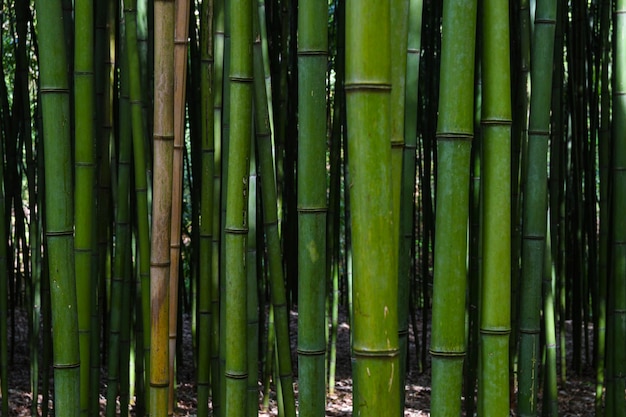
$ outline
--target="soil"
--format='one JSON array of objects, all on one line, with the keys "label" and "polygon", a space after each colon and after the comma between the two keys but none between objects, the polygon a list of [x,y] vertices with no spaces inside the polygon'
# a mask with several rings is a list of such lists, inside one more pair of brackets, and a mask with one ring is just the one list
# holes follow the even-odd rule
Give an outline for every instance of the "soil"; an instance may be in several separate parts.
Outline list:
[{"label": "soil", "polygon": [[[9,366],[9,398],[10,416],[31,416],[30,408],[32,397],[30,393],[27,325],[25,313],[18,310],[16,316],[16,328],[13,346],[9,346],[10,355]],[[326,415],[332,417],[352,416],[352,388],[349,341],[349,326],[344,313],[340,317],[341,322],[338,329],[337,374],[334,394],[327,395]],[[563,417],[589,416],[594,414],[595,383],[591,366],[586,366],[580,376],[568,371],[566,381],[559,380],[559,415]],[[428,360],[422,372],[417,369],[416,353],[412,328],[410,342],[411,363],[407,376],[406,391],[405,416],[430,416],[430,368]],[[196,416],[196,405],[193,360],[190,353],[187,353],[178,375],[176,416]],[[183,347],[185,352],[191,352],[191,335],[189,319],[186,317],[183,324]],[[260,405],[259,416],[277,416],[276,399],[273,389],[270,395],[270,404],[268,409],[263,409]],[[295,352],[295,342],[297,313],[291,312],[292,351]],[[100,403],[103,411],[106,402],[103,388],[101,392]],[[568,363],[571,363],[571,343],[568,343]],[[511,409],[511,415],[515,416],[515,410]],[[298,365],[294,355],[293,364]],[[297,376],[294,384],[297,391]],[[9,332],[9,341],[13,337]],[[37,401],[41,402],[41,395]]]}]

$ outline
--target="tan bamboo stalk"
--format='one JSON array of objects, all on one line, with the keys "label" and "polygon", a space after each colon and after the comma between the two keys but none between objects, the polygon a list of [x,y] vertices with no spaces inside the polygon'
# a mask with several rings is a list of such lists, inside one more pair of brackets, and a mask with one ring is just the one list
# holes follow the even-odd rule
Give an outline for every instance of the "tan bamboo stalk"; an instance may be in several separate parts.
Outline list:
[{"label": "tan bamboo stalk", "polygon": [[153,164],[153,207],[151,249],[151,349],[150,372],[150,415],[155,416],[165,416],[168,410],[169,362],[168,344],[169,314],[170,244],[172,200],[172,175],[174,144],[174,64],[174,27],[175,3],[171,0],[156,0],[154,6],[154,29],[155,33],[154,58],[154,122],[153,145],[154,149]]},{"label": "tan bamboo stalk", "polygon": [[170,258],[171,262],[170,271],[169,340],[169,369],[170,377],[168,411],[168,415],[173,415],[174,409],[175,367],[177,326],[179,266],[181,234],[182,186],[183,174],[183,152],[185,128],[185,100],[187,65],[188,33],[189,21],[189,0],[176,0],[176,8],[174,43],[174,142],[172,193],[172,209],[170,243]]}]

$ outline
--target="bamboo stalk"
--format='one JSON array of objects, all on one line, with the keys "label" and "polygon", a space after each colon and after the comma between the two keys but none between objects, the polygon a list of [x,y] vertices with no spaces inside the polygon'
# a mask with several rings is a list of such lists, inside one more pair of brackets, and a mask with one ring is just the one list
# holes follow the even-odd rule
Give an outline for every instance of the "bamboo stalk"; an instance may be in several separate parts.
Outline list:
[{"label": "bamboo stalk", "polygon": [[[125,33],[125,45],[128,57],[128,67],[130,110],[132,117],[133,158],[135,193],[136,197],[138,247],[139,255],[139,285],[141,297],[143,346],[143,352],[139,352],[144,363],[145,375],[145,386],[149,386],[150,352],[150,244],[148,194],[148,186],[146,162],[148,152],[145,146],[147,136],[144,129],[143,98],[147,93],[142,92],[142,83],[137,34],[138,28],[136,0],[124,0]],[[148,398],[150,390],[145,390]],[[150,404],[147,397],[145,404]]]},{"label": "bamboo stalk", "polygon": [[80,412],[80,361],[76,290],[73,247],[74,243],[73,227],[74,209],[71,165],[71,150],[69,94],[65,47],[62,22],[61,1],[42,1],[38,0],[35,4],[38,16],[40,89],[43,122],[44,169],[46,181],[45,195],[46,201],[46,233],[52,314],[55,393],[55,408],[62,411],[69,417],[78,416]]},{"label": "bamboo stalk", "polygon": [[391,108],[390,3],[386,1],[346,2],[346,94],[348,133],[353,269],[353,351],[354,359],[353,376],[355,389],[354,400],[354,413],[363,416],[400,415],[400,405],[397,291],[397,252],[398,238],[393,205],[392,160],[389,139],[391,125],[390,112]]},{"label": "bamboo stalk", "polygon": [[300,412],[301,416],[323,416],[325,409],[325,381],[326,327],[325,314],[326,288],[326,242],[325,229],[327,213],[326,190],[326,142],[327,130],[325,125],[320,126],[320,122],[326,120],[326,78],[328,35],[327,30],[319,30],[321,22],[328,22],[328,6],[325,0],[299,1],[298,10],[298,156],[297,162],[298,238],[298,355]]},{"label": "bamboo stalk", "polygon": [[75,48],[74,55],[75,137],[75,205],[81,209],[75,212],[75,272],[76,276],[79,325],[79,337],[81,369],[81,415],[88,415],[90,391],[90,343],[92,299],[92,275],[95,270],[92,266],[93,234],[95,203],[94,195],[95,187],[95,143],[94,110],[95,101],[94,82],[94,9],[92,0],[80,0],[75,2]]},{"label": "bamboo stalk", "polygon": [[170,242],[172,201],[172,180],[174,140],[174,28],[175,2],[170,0],[159,0],[154,3],[154,25],[155,35],[154,58],[155,77],[154,94],[154,123],[153,144],[154,148],[153,203],[150,268],[151,318],[150,401],[150,416],[166,416],[168,411],[169,375],[169,347],[168,343],[169,315]]},{"label": "bamboo stalk", "polygon": [[[404,102],[404,139],[400,212],[400,237],[399,250],[398,301],[400,360],[401,368],[405,371],[400,381],[403,387],[405,383],[409,340],[409,309],[411,289],[411,284],[414,278],[414,247],[415,223],[414,218],[417,138],[418,134],[418,86],[421,46],[422,14],[423,0],[410,0],[407,12],[408,22],[408,35],[405,54],[406,58],[406,76]],[[401,405],[404,405],[404,389],[402,389]]]},{"label": "bamboo stalk", "polygon": [[175,393],[175,365],[178,304],[179,271],[182,209],[183,152],[185,129],[185,97],[187,78],[189,11],[189,0],[175,0],[174,67],[174,146],[172,182],[172,211],[170,241],[170,276],[169,283],[170,287],[169,326],[169,368],[170,376],[168,410],[168,415],[174,415]]},{"label": "bamboo stalk", "polygon": [[[272,132],[270,128],[269,103],[266,95],[267,91],[265,81],[261,38],[256,30],[258,27],[255,20],[253,27],[255,31],[255,42],[253,47],[254,69],[254,98],[256,133],[256,144],[259,156],[258,167],[261,179],[263,223],[267,241],[270,292],[275,324],[273,330],[276,342],[278,373],[280,381],[281,393],[289,417],[296,414],[288,323],[287,299],[284,284],[284,278],[279,231],[278,213],[276,191],[276,175],[272,150]],[[267,352],[268,365],[273,358]]]},{"label": "bamboo stalk", "polygon": [[431,415],[436,416],[460,416],[462,388],[462,371],[466,348],[465,343],[465,310],[466,284],[467,223],[469,206],[469,182],[471,145],[474,129],[474,45],[476,22],[476,1],[451,1],[443,4],[439,108],[439,117],[437,125],[437,163],[435,249],[432,309],[432,329],[430,350],[432,358],[432,382]]},{"label": "bamboo stalk", "polygon": [[[122,388],[121,383],[121,376],[124,372],[128,372],[128,365],[121,362],[121,331],[124,322],[128,322],[128,316],[123,315],[123,309],[128,315],[129,310],[123,304],[123,287],[129,278],[126,274],[131,242],[130,223],[130,202],[129,198],[130,186],[130,168],[131,147],[128,90],[128,71],[122,71],[120,85],[120,139],[118,152],[117,199],[115,218],[115,240],[112,277],[110,287],[110,313],[108,347],[107,398],[106,416],[111,417],[116,415],[116,406],[118,393],[121,399]],[[121,58],[122,68],[127,70],[127,55],[124,50]]]},{"label": "bamboo stalk", "polygon": [[518,370],[518,411],[521,416],[535,415],[537,407],[537,388],[539,384],[537,377],[540,360],[539,353],[540,316],[541,304],[541,280],[544,268],[544,256],[547,221],[546,215],[547,203],[547,158],[552,79],[552,66],[556,9],[556,2],[545,0],[537,3],[531,58],[531,82],[533,87],[530,100],[528,156],[523,193],[523,216],[522,266],[519,327],[520,334]]},{"label": "bamboo stalk", "polygon": [[213,87],[214,91],[213,110],[213,135],[214,155],[213,186],[213,206],[212,245],[212,265],[210,291],[211,315],[211,349],[210,353],[213,409],[214,415],[221,416],[222,396],[223,387],[222,380],[223,370],[219,358],[221,338],[220,325],[220,280],[223,264],[221,259],[222,237],[223,224],[220,210],[222,199],[222,159],[224,155],[222,148],[222,120],[224,96],[225,42],[225,0],[214,0],[214,30],[212,34],[215,38],[214,53],[214,72]]},{"label": "bamboo stalk", "polygon": [[252,5],[250,0],[237,0],[230,3],[230,28],[231,38],[229,75],[230,85],[229,139],[228,150],[228,168],[226,192],[226,210],[224,243],[225,247],[225,301],[224,331],[225,377],[225,415],[229,417],[244,417],[248,408],[245,405],[248,373],[247,358],[246,310],[247,282],[245,257],[248,232],[248,208],[250,141],[252,130],[252,86],[253,76],[252,53]]},{"label": "bamboo stalk", "polygon": [[510,151],[512,118],[511,111],[509,34],[509,8],[506,2],[483,0],[482,9],[482,100],[481,105],[482,143],[482,222],[482,253],[480,319],[480,336],[481,356],[479,378],[478,409],[488,414],[509,415],[509,337],[511,329],[510,319],[511,229],[511,155]]}]

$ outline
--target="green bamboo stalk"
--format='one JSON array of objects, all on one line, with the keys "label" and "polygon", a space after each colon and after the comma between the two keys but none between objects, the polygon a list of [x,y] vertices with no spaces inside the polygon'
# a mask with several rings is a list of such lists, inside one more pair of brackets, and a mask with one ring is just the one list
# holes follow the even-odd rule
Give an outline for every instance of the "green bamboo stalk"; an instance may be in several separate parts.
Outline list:
[{"label": "green bamboo stalk", "polygon": [[223,0],[222,10],[223,15],[219,20],[220,28],[223,35],[223,65],[221,69],[222,81],[221,105],[222,109],[219,121],[219,145],[220,160],[225,162],[220,164],[220,172],[219,205],[217,218],[219,234],[218,258],[219,262],[215,265],[218,269],[217,290],[218,295],[216,307],[219,312],[214,318],[220,324],[215,326],[220,335],[217,339],[219,343],[219,366],[218,399],[214,406],[215,412],[218,417],[227,417],[225,412],[226,402],[226,374],[224,370],[225,366],[226,338],[225,334],[226,314],[225,270],[226,266],[225,251],[226,243],[224,230],[226,215],[226,205],[228,189],[228,147],[230,139],[230,89],[231,81],[229,76],[230,72],[231,31],[230,27],[231,1]]},{"label": "green bamboo stalk", "polygon": [[[563,103],[564,99],[562,92],[564,75],[562,71],[564,58],[562,43],[558,34],[561,30],[562,18],[557,17],[553,64],[551,134],[550,150],[549,207],[549,225],[546,231],[549,235],[546,242],[546,261],[552,263],[544,265],[543,283],[544,333],[545,337],[544,370],[544,390],[542,412],[545,414],[558,412],[554,398],[557,387],[556,341],[559,323],[564,334],[565,311],[561,311],[561,320],[558,313],[558,301],[557,282],[565,282],[565,260],[567,256],[565,249],[565,238],[566,234],[561,212],[561,207],[565,207],[565,180],[567,165],[567,142],[563,137],[564,126],[562,121],[565,116],[565,111],[558,111],[565,107]],[[557,16],[563,13],[562,9],[557,3]],[[547,279],[554,279],[549,288]],[[564,341],[566,335],[562,334],[560,338]],[[554,347],[550,341],[552,337],[554,341]],[[565,368],[560,373],[565,376]],[[553,354],[555,363],[552,365]]]},{"label": "green bamboo stalk", "polygon": [[[43,416],[47,416],[49,411],[50,389],[50,370],[53,360],[53,356],[52,347],[53,343],[52,328],[52,319],[49,272],[49,262],[47,257],[43,256],[41,289],[42,313],[42,324],[44,330],[42,340],[43,349],[42,356],[42,379],[42,390],[41,388],[42,395],[41,408]],[[48,254],[47,246],[47,242],[44,238],[44,254]],[[44,168],[41,160],[38,164],[40,168]],[[42,219],[42,231],[45,223]],[[79,415],[78,410],[75,415]],[[42,161],[45,158],[41,157]]]},{"label": "green bamboo stalk", "polygon": [[328,362],[328,394],[333,395],[335,391],[337,356],[337,340],[339,320],[340,286],[341,242],[341,218],[342,214],[341,205],[341,145],[345,124],[345,95],[344,91],[345,57],[344,51],[345,37],[344,28],[345,4],[344,0],[336,0],[334,19],[335,57],[335,88],[334,88],[329,157],[329,190],[327,224],[327,273],[332,281],[330,315],[330,328]]},{"label": "green bamboo stalk", "polygon": [[230,2],[230,65],[229,69],[230,89],[230,98],[228,160],[228,169],[226,191],[226,210],[224,243],[225,247],[225,292],[225,330],[224,334],[225,364],[224,372],[225,378],[225,415],[229,417],[242,417],[246,415],[247,409],[245,405],[248,373],[246,346],[247,342],[246,325],[246,265],[245,260],[248,229],[248,215],[247,208],[249,172],[250,142],[252,131],[252,90],[253,73],[252,50],[252,5],[250,0],[238,0]]},{"label": "green bamboo stalk", "polygon": [[271,391],[271,381],[273,373],[275,352],[274,352],[276,344],[274,314],[274,306],[270,304],[267,322],[267,327],[266,348],[264,353],[263,374],[263,392],[262,409],[266,412],[269,408]]},{"label": "green bamboo stalk", "polygon": [[168,344],[169,316],[170,238],[172,205],[174,128],[174,33],[175,3],[170,0],[157,0],[154,5],[154,28],[155,34],[154,57],[155,79],[154,92],[154,124],[153,143],[154,149],[153,162],[153,205],[150,268],[151,319],[150,398],[150,416],[166,416],[168,411],[169,371],[169,348]]},{"label": "green bamboo stalk", "polygon": [[214,119],[212,114],[214,97],[213,78],[214,56],[213,45],[214,1],[204,1],[201,6],[200,41],[201,76],[200,80],[201,96],[201,130],[202,160],[200,201],[200,260],[198,280],[198,371],[197,375],[198,387],[198,417],[208,417],[209,413],[208,406],[210,386],[210,360],[212,315],[211,308],[211,289],[213,253],[211,247],[214,233],[213,228],[214,171],[215,163],[214,140]]},{"label": "green bamboo stalk", "polygon": [[320,122],[326,120],[326,70],[328,58],[328,31],[320,29],[328,19],[328,3],[324,0],[303,0],[298,3],[298,157],[297,163],[298,237],[298,355],[300,416],[323,416],[325,412],[325,385],[326,323],[325,319],[326,283],[326,240],[325,229],[327,213],[326,188],[326,143],[327,129]]},{"label": "green bamboo stalk", "polygon": [[439,117],[437,125],[437,170],[435,246],[431,347],[432,363],[432,383],[431,412],[433,416],[460,416],[463,360],[465,356],[465,303],[466,281],[467,224],[469,200],[469,179],[471,142],[474,130],[473,94],[474,80],[474,45],[476,22],[476,1],[451,1],[443,4],[439,108]]},{"label": "green bamboo stalk", "polygon": [[91,309],[92,275],[95,270],[92,266],[93,233],[95,202],[94,196],[95,186],[95,146],[94,107],[95,103],[94,80],[94,9],[92,0],[77,0],[75,4],[74,98],[75,102],[75,205],[81,209],[75,212],[75,271],[76,277],[80,341],[81,381],[81,415],[88,415],[90,388],[90,341]]},{"label": "green bamboo stalk", "polygon": [[42,1],[38,0],[35,4],[38,17],[39,68],[41,100],[44,136],[44,170],[46,181],[45,195],[46,201],[46,234],[49,265],[53,335],[55,394],[55,408],[62,411],[67,416],[78,416],[80,412],[80,361],[76,290],[73,247],[74,243],[73,229],[74,211],[71,165],[71,149],[69,97],[65,46],[63,34],[61,1]]},{"label": "green bamboo stalk", "polygon": [[[566,227],[560,227],[555,242],[555,253],[559,254],[557,272],[557,281],[555,291],[555,297],[557,301],[557,322],[559,337],[560,363],[560,381],[565,383],[567,374],[565,321],[566,313],[566,293],[565,284],[567,272],[566,267],[567,258],[566,254],[566,240],[567,232]],[[567,8],[559,7],[557,3],[553,68],[563,68],[565,58],[563,53],[564,43],[563,27],[567,18]],[[563,71],[553,71],[552,92],[552,109],[565,108],[563,97],[564,79]],[[562,137],[566,126],[564,120],[568,117],[565,111],[553,111],[551,118],[553,122],[552,133],[553,137]],[[558,207],[555,207],[555,215],[559,217],[557,223],[562,225],[566,224],[566,199],[563,195],[564,185],[560,185],[559,190]],[[552,155],[560,161],[565,161],[567,156],[566,141],[562,141],[561,145],[555,148],[559,148],[558,155]],[[558,174],[561,183],[565,183],[567,163],[560,163]]]},{"label": "green bamboo stalk", "polygon": [[[130,183],[130,169],[131,147],[128,90],[128,71],[122,71],[120,82],[120,139],[118,152],[117,199],[115,218],[115,241],[112,276],[110,287],[110,312],[108,346],[107,399],[106,416],[111,417],[116,415],[116,401],[118,394],[121,390],[120,381],[120,375],[127,366],[120,363],[120,335],[123,321],[128,321],[128,317],[122,315],[123,306],[122,301],[124,280],[130,279],[126,276],[127,256],[130,250],[131,239],[130,230],[130,203],[129,199]],[[121,59],[123,68],[128,68],[127,61],[127,54],[123,50]]]},{"label": "green bamboo stalk", "polygon": [[353,261],[353,353],[355,361],[353,367],[354,393],[354,413],[363,416],[400,415],[400,396],[397,291],[397,252],[398,238],[393,205],[392,161],[389,137],[391,130],[391,59],[390,44],[391,28],[390,1],[351,1],[346,4],[346,93],[350,181],[350,193]]},{"label": "green bamboo stalk", "polygon": [[513,114],[511,160],[511,220],[512,224],[511,239],[511,257],[512,261],[511,280],[511,319],[512,327],[510,349],[510,368],[515,372],[515,366],[517,358],[518,330],[518,311],[521,267],[520,267],[522,235],[521,213],[522,205],[522,184],[525,177],[525,161],[527,152],[528,136],[528,120],[530,89],[530,64],[531,56],[530,52],[531,34],[530,5],[528,0],[520,0],[518,5],[519,25],[519,56],[518,67],[511,68],[519,75],[511,77],[515,84],[515,110]]},{"label": "green bamboo stalk", "polygon": [[393,87],[391,91],[391,137],[393,201],[394,218],[392,223],[396,226],[397,243],[393,252],[398,253],[398,331],[400,355],[399,357],[400,371],[399,379],[401,395],[399,399],[401,410],[400,415],[404,415],[404,391],[406,371],[408,340],[408,299],[410,253],[410,246],[402,245],[402,252],[398,252],[404,239],[401,232],[401,215],[403,211],[408,212],[405,217],[409,222],[413,212],[412,203],[408,198],[403,201],[404,186],[411,194],[414,189],[410,179],[405,183],[404,159],[406,154],[405,149],[405,110],[406,88],[407,56],[409,13],[409,0],[393,0],[390,2],[391,24],[391,82]]},{"label": "green bamboo stalk", "polygon": [[[410,288],[414,275],[414,262],[412,256],[414,252],[414,214],[415,190],[418,111],[418,86],[421,46],[422,14],[423,0],[411,0],[407,9],[408,23],[408,34],[406,50],[406,69],[404,119],[404,141],[400,211],[400,224],[398,300],[400,360],[400,364],[404,374],[401,379],[401,386],[404,387],[406,376],[406,366],[408,352]],[[404,389],[402,389],[401,404],[404,404]]]},{"label": "green bamboo stalk", "polygon": [[511,157],[510,153],[511,139],[511,106],[508,2],[483,0],[482,9],[482,118],[482,188],[482,254],[480,318],[480,338],[481,356],[479,376],[480,380],[478,397],[480,410],[487,414],[509,415],[509,338],[511,327],[510,321],[511,225]]},{"label": "green bamboo stalk", "polygon": [[612,324],[607,331],[607,342],[610,342],[612,357],[607,360],[607,387],[606,391],[607,405],[606,416],[626,416],[626,407],[623,393],[626,383],[626,352],[621,348],[626,334],[626,281],[624,273],[626,269],[626,219],[620,214],[626,205],[626,189],[625,185],[626,177],[626,142],[624,134],[626,128],[624,115],[626,115],[626,82],[624,67],[626,60],[626,44],[622,43],[626,28],[626,2],[620,0],[615,3],[615,23],[614,66],[613,113],[613,144],[612,151],[613,165],[612,169],[613,185],[612,189],[611,224],[612,235],[611,240],[611,272],[610,293],[612,297],[610,314]]},{"label": "green bamboo stalk", "polygon": [[[92,329],[107,328],[105,293],[103,289],[110,276],[109,258],[112,250],[111,245],[112,203],[110,153],[111,149],[110,143],[111,139],[110,133],[112,122],[112,94],[110,86],[112,69],[108,62],[115,60],[110,47],[111,43],[107,20],[110,5],[99,0],[96,4],[96,16],[95,51],[97,64],[94,68],[94,76],[96,97],[97,171],[97,215],[93,222],[96,232],[95,269],[91,303],[95,306],[92,317]],[[90,415],[94,415],[100,412],[99,398],[100,372],[101,365],[104,358],[101,354],[100,345],[106,343],[106,337],[101,337],[101,332],[92,331],[90,362],[92,366],[90,386]]]},{"label": "green bamboo stalk", "polygon": [[[147,157],[145,144],[146,136],[144,125],[143,98],[146,94],[142,92],[142,83],[138,39],[137,0],[124,0],[125,33],[125,45],[128,58],[128,66],[130,109],[132,121],[133,159],[137,217],[137,228],[139,256],[139,281],[142,307],[143,352],[139,352],[144,363],[145,375],[144,386],[149,386],[150,350],[150,244],[148,200],[148,186],[146,162]],[[146,390],[146,396],[149,397],[149,390]],[[149,404],[148,397],[144,404]]]},{"label": "green bamboo stalk", "polygon": [[532,87],[530,101],[528,156],[523,191],[523,204],[522,219],[523,229],[521,291],[520,295],[518,381],[518,412],[520,416],[536,416],[537,404],[538,372],[540,360],[539,351],[541,296],[541,281],[544,268],[544,256],[547,221],[547,161],[552,80],[552,65],[556,16],[556,2],[543,0],[537,3],[531,55],[531,81]]},{"label": "green bamboo stalk", "polygon": [[[256,144],[259,156],[259,163],[258,167],[261,178],[263,225],[266,234],[268,255],[270,292],[275,326],[273,330],[276,340],[276,348],[278,357],[277,366],[280,381],[281,393],[286,409],[286,415],[295,417],[296,413],[292,371],[288,321],[287,300],[285,288],[279,229],[276,184],[276,176],[272,151],[272,133],[270,126],[269,110],[263,65],[262,46],[261,42],[255,42],[253,49],[254,67],[254,97],[256,136]],[[255,40],[261,40],[255,27],[257,22],[255,18],[253,26],[255,30]],[[270,364],[273,357],[268,353],[267,359]]]}]

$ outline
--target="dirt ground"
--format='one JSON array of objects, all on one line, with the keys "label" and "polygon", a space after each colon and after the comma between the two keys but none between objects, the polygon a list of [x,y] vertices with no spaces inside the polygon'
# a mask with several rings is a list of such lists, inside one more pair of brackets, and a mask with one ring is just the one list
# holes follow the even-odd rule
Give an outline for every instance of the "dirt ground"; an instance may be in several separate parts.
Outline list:
[{"label": "dirt ground", "polygon": [[[32,399],[29,386],[29,365],[25,315],[18,312],[16,316],[17,329],[15,336],[15,345],[10,351],[14,352],[9,365],[9,396],[10,416],[30,416],[30,406]],[[352,416],[352,381],[350,375],[349,326],[343,314],[340,318],[341,323],[338,330],[337,379],[334,394],[327,396],[326,415],[332,417]],[[587,366],[580,377],[569,371],[566,382],[559,381],[559,415],[563,417],[590,416],[594,414],[594,379],[591,369]],[[427,362],[423,373],[418,370],[414,359],[407,375],[405,416],[430,416],[430,368]],[[189,353],[178,375],[176,416],[196,416],[196,404],[193,361]],[[189,320],[185,320],[183,328],[183,348],[191,353],[191,334]],[[274,392],[272,392],[269,410],[259,408],[259,416],[277,416],[277,412]],[[291,312],[292,351],[295,352],[295,333],[297,313]],[[415,356],[415,347],[413,343],[413,333],[411,328],[410,344],[411,355]],[[102,394],[99,401],[104,408],[106,402]],[[511,410],[511,415],[515,417],[515,410]],[[294,357],[294,367],[298,364]],[[297,376],[295,382],[297,390]]]}]

